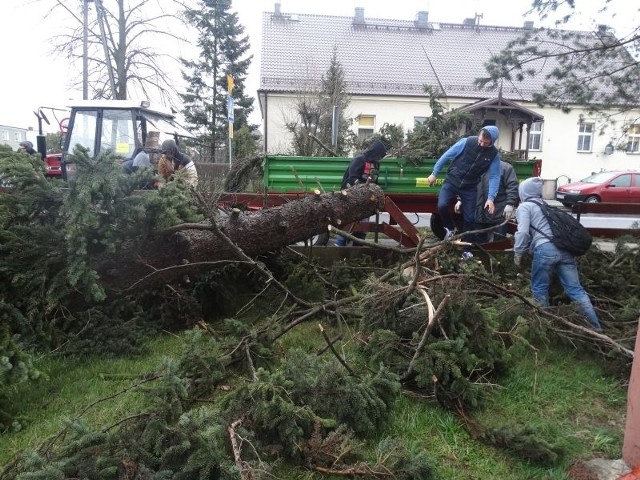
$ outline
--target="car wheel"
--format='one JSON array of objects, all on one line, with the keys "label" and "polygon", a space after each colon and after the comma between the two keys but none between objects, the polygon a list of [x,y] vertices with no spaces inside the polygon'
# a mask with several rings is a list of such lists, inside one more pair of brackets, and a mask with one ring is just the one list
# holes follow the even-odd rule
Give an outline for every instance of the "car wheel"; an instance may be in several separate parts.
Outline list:
[{"label": "car wheel", "polygon": [[567,202],[562,202],[562,204],[564,207],[571,208],[572,206],[572,204]]},{"label": "car wheel", "polygon": [[593,195],[589,195],[591,196],[586,197],[584,201],[586,203],[599,203],[600,201],[600,200],[597,196]]}]

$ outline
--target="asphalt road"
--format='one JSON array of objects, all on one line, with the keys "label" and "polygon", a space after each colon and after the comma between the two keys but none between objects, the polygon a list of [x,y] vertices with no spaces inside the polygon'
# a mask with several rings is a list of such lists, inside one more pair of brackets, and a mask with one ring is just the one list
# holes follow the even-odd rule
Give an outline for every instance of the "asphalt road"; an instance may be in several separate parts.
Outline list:
[{"label": "asphalt road", "polygon": [[[588,214],[582,214],[580,219],[582,224],[588,228],[602,228],[625,229],[640,228],[640,216],[624,215]],[[413,213],[409,212],[405,214],[410,221],[418,228],[429,228],[431,214],[427,213]],[[615,240],[599,240],[595,243],[603,250],[608,251],[613,251],[615,247]],[[563,207],[560,202],[553,200],[545,200],[550,205],[557,206],[570,213],[570,209]],[[380,213],[380,222],[389,222],[389,216],[385,213]],[[375,221],[375,216],[371,216],[370,221]]]},{"label": "asphalt road", "polygon": [[[612,228],[623,229],[640,228],[640,216],[626,215],[587,214],[581,214],[581,222],[585,227],[590,228],[596,227],[603,228]],[[410,213],[404,213],[410,221],[418,228],[429,227],[431,214],[427,213]],[[563,207],[561,203],[554,200],[545,201],[550,205],[557,206],[570,213],[570,209]],[[385,213],[380,213],[380,222],[389,222],[389,216]],[[375,216],[371,216],[370,221],[375,221]]]}]

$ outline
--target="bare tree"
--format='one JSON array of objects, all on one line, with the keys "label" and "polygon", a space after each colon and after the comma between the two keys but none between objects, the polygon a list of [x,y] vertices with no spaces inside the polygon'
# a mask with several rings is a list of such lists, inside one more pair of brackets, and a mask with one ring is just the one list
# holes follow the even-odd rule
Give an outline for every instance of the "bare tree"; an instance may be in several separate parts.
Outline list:
[{"label": "bare tree", "polygon": [[[52,12],[62,10],[65,16],[70,20],[68,30],[54,37],[54,50],[74,62],[83,62],[86,52],[88,85],[90,90],[89,98],[128,99],[131,90],[147,98],[171,99],[175,94],[175,88],[167,74],[168,69],[177,68],[178,62],[170,50],[185,39],[179,33],[185,30],[178,12],[183,11],[181,3],[171,0],[162,3],[157,0],[84,0],[71,4],[62,0],[56,0]],[[90,4],[94,7],[88,9],[85,40],[85,25],[83,9]],[[78,86],[82,83],[81,79],[73,84]]]}]

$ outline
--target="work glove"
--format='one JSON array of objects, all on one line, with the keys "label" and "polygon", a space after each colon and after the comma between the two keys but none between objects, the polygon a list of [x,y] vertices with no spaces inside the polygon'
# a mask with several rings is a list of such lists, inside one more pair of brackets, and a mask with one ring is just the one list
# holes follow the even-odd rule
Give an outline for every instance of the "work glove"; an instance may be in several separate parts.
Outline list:
[{"label": "work glove", "polygon": [[508,220],[512,218],[514,210],[514,207],[511,205],[506,205],[503,214],[505,219]]},{"label": "work glove", "polygon": [[461,210],[462,202],[459,200],[458,200],[454,207],[454,212],[457,214],[459,214]]},{"label": "work glove", "polygon": [[514,255],[514,262],[515,266],[519,269],[521,266],[522,260],[522,256],[520,255]]}]

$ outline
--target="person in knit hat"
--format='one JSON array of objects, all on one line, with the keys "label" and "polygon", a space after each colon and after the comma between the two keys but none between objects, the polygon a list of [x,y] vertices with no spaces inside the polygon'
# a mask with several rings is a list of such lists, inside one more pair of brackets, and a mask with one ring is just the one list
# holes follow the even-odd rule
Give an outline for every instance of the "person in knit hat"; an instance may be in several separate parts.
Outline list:
[{"label": "person in knit hat", "polygon": [[172,139],[167,139],[162,144],[160,149],[162,156],[158,165],[158,170],[161,175],[165,176],[164,171],[170,176],[178,173],[187,185],[196,187],[198,180],[198,176],[196,167],[193,161],[186,155],[179,150],[176,142]]},{"label": "person in knit hat", "polygon": [[557,274],[559,280],[567,296],[579,307],[581,312],[589,321],[593,330],[598,332],[602,330],[601,324],[590,299],[580,282],[576,259],[571,253],[558,249],[549,239],[554,237],[551,228],[540,206],[543,201],[542,190],[543,180],[539,177],[532,177],[522,182],[519,187],[520,204],[516,211],[517,229],[514,242],[514,262],[520,269],[523,255],[528,252],[532,255],[531,278],[530,286],[534,300],[543,307],[549,307],[549,292],[553,274]]},{"label": "person in knit hat", "polygon": [[26,140],[26,141],[21,142],[19,145],[19,150],[24,153],[31,155],[38,154],[38,152],[34,149],[33,144],[31,141]]}]

